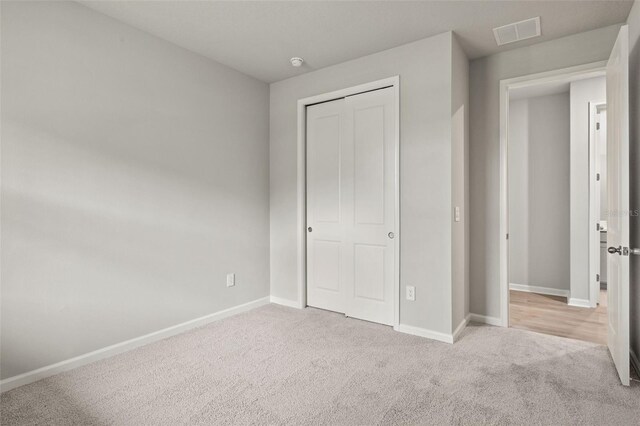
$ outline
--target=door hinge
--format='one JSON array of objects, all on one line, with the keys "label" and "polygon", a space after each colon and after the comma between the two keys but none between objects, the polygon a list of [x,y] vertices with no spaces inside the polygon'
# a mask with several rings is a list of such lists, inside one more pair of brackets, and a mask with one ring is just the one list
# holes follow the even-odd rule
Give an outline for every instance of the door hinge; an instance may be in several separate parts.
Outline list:
[{"label": "door hinge", "polygon": [[598,223],[596,223],[596,230],[599,231],[600,231],[600,224]]},{"label": "door hinge", "polygon": [[599,282],[600,282],[600,274],[596,274],[596,281]]},{"label": "door hinge", "polygon": [[596,124],[596,130],[599,130],[600,128],[600,124],[598,121]]},{"label": "door hinge", "polygon": [[597,173],[596,178],[597,181],[600,181],[600,173]]},{"label": "door hinge", "polygon": [[507,232],[506,237],[507,241],[509,239],[509,235]]}]

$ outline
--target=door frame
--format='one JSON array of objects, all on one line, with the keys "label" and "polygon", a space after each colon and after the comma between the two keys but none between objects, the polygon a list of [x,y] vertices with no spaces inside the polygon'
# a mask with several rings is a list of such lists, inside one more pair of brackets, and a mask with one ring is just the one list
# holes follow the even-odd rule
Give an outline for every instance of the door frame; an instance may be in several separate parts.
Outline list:
[{"label": "door frame", "polygon": [[592,63],[500,80],[499,93],[500,110],[499,155],[499,179],[500,183],[499,196],[499,276],[500,316],[498,326],[509,327],[509,253],[508,234],[509,230],[508,223],[508,118],[509,104],[509,90],[562,80],[570,80],[576,77],[586,78],[600,76],[605,74],[607,61],[601,61]]},{"label": "door frame", "polygon": [[394,231],[396,236],[392,242],[395,246],[394,273],[394,315],[393,326],[399,325],[400,309],[400,242],[401,236],[400,225],[400,78],[398,75],[354,86],[301,99],[297,103],[297,241],[298,298],[297,303],[300,309],[306,308],[307,304],[306,255],[307,250],[306,231],[306,131],[306,106],[338,99],[369,91],[392,87],[394,91],[395,127],[394,143],[395,163],[395,195],[394,206],[395,216]]},{"label": "door frame", "polygon": [[[596,166],[597,162],[597,133],[598,131],[596,127],[597,115],[602,110],[606,110],[606,101],[589,101],[589,203],[589,223],[593,228],[596,223],[595,218],[600,216],[596,202],[596,194],[597,170]],[[599,268],[601,259],[600,232],[595,229],[591,228],[590,241],[589,290],[589,301],[590,307],[595,308],[599,301],[600,282],[602,277],[602,272]],[[599,274],[600,280],[596,279]]]}]

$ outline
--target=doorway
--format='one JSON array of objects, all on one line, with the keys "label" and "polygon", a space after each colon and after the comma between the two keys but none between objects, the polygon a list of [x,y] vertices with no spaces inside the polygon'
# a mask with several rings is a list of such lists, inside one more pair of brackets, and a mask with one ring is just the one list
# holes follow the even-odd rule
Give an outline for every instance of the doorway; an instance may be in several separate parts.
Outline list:
[{"label": "doorway", "polygon": [[309,306],[341,313],[346,316],[394,326],[399,323],[399,127],[398,77],[305,99],[299,101],[299,145],[304,153],[303,162],[298,168],[304,172],[303,201],[303,235],[301,239],[304,255],[301,261],[304,270],[301,307]]},{"label": "doorway", "polygon": [[606,220],[600,210],[600,198],[606,199],[606,190],[599,179],[602,171],[606,169],[606,129],[605,115],[606,81],[604,74],[586,73],[552,81],[533,82],[525,87],[516,87],[509,91],[508,152],[509,244],[509,326],[548,334],[607,344],[606,291],[592,286],[600,277],[601,236],[606,241]]},{"label": "doorway", "polygon": [[[640,250],[630,247],[629,221],[631,213],[629,203],[629,48],[628,26],[622,25],[608,61],[526,76],[502,80],[500,86],[500,235],[499,243],[500,253],[499,277],[500,287],[501,326],[509,327],[510,290],[509,285],[509,225],[509,94],[511,90],[570,79],[606,75],[606,82],[607,206],[607,291],[607,345],[622,384],[628,386],[630,382],[629,258],[630,254],[640,254]],[[589,300],[574,295],[572,285],[570,296],[575,304],[579,303],[588,306]],[[587,228],[587,237],[583,247],[589,248],[593,233]],[[586,264],[592,263],[592,256],[587,256]],[[579,114],[584,114],[585,110],[577,110]],[[590,281],[589,277],[579,282]],[[587,206],[587,212],[592,210]],[[571,255],[573,262],[573,249]]]}]

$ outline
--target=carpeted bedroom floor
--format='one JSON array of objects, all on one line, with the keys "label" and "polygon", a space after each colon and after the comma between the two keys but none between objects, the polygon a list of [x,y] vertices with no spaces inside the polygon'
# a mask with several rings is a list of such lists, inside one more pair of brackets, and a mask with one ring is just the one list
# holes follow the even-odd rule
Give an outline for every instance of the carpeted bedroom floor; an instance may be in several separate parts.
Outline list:
[{"label": "carpeted bedroom floor", "polygon": [[640,386],[621,387],[605,346],[519,330],[470,324],[455,346],[395,332],[390,328],[315,309],[297,310],[273,304],[107,359],[1,394],[1,425],[52,424],[58,425],[299,424],[592,424],[623,425],[638,424],[640,417]]}]

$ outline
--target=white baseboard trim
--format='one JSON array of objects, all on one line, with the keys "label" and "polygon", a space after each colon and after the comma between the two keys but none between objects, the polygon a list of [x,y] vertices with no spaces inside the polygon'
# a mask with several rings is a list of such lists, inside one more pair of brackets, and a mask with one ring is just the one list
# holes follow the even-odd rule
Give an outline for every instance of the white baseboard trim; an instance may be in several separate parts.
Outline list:
[{"label": "white baseboard trim", "polygon": [[569,298],[568,301],[568,305],[571,306],[589,308],[591,308],[591,305],[590,300],[586,299]]},{"label": "white baseboard trim", "polygon": [[0,392],[4,392],[57,374],[146,345],[225,318],[269,304],[271,298],[266,297],[217,312],[135,338],[103,348],[66,360],[40,368],[0,381]]},{"label": "white baseboard trim", "polygon": [[470,321],[495,326],[502,326],[502,321],[500,318],[471,313],[470,316]]},{"label": "white baseboard trim", "polygon": [[394,330],[403,333],[417,336],[452,344],[454,342],[454,338],[452,334],[448,334],[434,331],[418,327],[401,324],[393,327]]},{"label": "white baseboard trim", "polygon": [[630,358],[632,367],[635,369],[637,375],[640,377],[640,360],[636,354],[633,350],[630,350]]},{"label": "white baseboard trim", "polygon": [[272,296],[270,296],[270,302],[276,304],[293,308],[300,309],[301,309],[300,303],[297,301],[295,301],[278,297]]},{"label": "white baseboard trim", "polygon": [[522,284],[510,283],[508,288],[511,290],[526,292],[548,295],[566,297],[567,299],[571,296],[569,290],[558,289],[546,287],[534,286]]},{"label": "white baseboard trim", "polygon": [[458,326],[453,333],[453,340],[454,344],[458,340],[461,333],[463,332],[470,320],[470,314],[464,318]]}]

